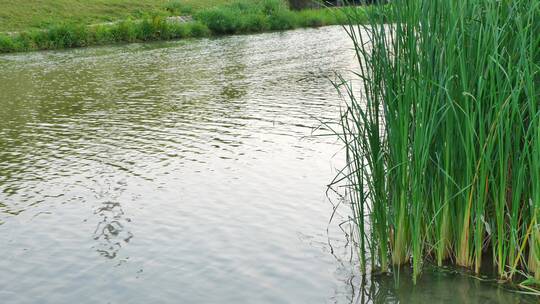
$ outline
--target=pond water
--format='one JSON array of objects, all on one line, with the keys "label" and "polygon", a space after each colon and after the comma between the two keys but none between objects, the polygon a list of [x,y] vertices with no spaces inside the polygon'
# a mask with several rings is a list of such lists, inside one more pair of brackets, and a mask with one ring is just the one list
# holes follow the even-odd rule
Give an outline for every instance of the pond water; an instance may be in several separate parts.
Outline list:
[{"label": "pond water", "polygon": [[535,300],[507,292],[492,284],[449,273],[427,272],[416,287],[404,278],[397,285],[393,277],[362,278],[343,232],[337,227],[342,218],[329,224],[332,207],[325,188],[342,164],[340,145],[333,137],[310,136],[321,120],[332,121],[338,117],[340,101],[327,77],[354,67],[354,58],[347,38],[339,27],[207,39],[0,56],[0,298],[2,303],[457,303],[527,303]]}]

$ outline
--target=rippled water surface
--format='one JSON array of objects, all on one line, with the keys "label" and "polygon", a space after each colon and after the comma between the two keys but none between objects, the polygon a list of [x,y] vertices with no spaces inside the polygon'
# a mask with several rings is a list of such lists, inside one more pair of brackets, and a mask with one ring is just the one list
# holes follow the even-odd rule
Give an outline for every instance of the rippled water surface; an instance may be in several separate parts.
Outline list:
[{"label": "rippled water surface", "polygon": [[526,300],[488,284],[447,273],[427,273],[415,288],[405,279],[398,286],[391,277],[362,280],[344,236],[335,223],[327,225],[333,208],[324,192],[340,165],[340,146],[333,137],[310,137],[319,120],[335,120],[339,114],[339,99],[327,77],[355,66],[348,39],[339,27],[316,29],[225,38],[1,56],[0,64],[0,303],[347,303],[351,302],[456,303],[521,303]]}]

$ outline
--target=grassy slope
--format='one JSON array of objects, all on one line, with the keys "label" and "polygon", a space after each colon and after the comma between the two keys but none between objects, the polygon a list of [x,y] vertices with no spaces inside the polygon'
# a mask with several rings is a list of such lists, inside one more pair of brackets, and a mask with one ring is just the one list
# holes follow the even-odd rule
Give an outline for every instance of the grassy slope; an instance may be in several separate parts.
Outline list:
[{"label": "grassy slope", "polygon": [[173,7],[177,8],[180,6],[196,10],[230,2],[230,0],[51,0],[27,0],[23,1],[5,0],[0,0],[0,32],[13,31],[17,31],[40,28],[45,28],[51,25],[66,22],[75,22],[83,24],[88,24],[113,21],[129,18],[140,18],[150,14],[169,14],[166,7]]},{"label": "grassy slope", "polygon": [[[315,27],[328,25],[343,24],[347,22],[345,10],[355,14],[359,20],[365,21],[366,8],[321,9],[317,10],[291,11],[283,0],[206,0],[195,3],[196,0],[174,0],[174,2],[162,3],[161,16],[149,13],[141,13],[140,17],[134,16],[136,20],[124,19],[120,22],[90,26],[82,22],[77,24],[72,21],[78,18],[74,16],[62,18],[57,17],[51,25],[45,24],[37,30],[31,27],[27,27],[15,33],[2,33],[0,28],[0,53],[69,48],[119,43],[177,39],[234,34],[257,33],[257,32],[287,30],[302,27]],[[195,18],[193,22],[183,23],[169,22],[163,15],[168,13],[175,15],[183,13],[190,13]],[[100,19],[87,22],[92,23],[101,22],[108,19]],[[72,9],[74,15],[80,10]],[[86,17],[91,10],[86,9]],[[195,5],[190,6],[190,1]],[[116,9],[117,15],[120,10]]]}]

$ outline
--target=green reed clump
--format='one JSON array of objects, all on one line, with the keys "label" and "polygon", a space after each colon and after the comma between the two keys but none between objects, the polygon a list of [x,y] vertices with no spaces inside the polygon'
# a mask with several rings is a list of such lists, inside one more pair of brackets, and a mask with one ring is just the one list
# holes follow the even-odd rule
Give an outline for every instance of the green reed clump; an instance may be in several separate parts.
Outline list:
[{"label": "green reed clump", "polygon": [[[533,0],[486,1],[482,0],[394,0],[390,6],[376,6],[365,16],[353,10],[348,10],[349,25],[345,27],[353,42],[358,59],[357,73],[362,91],[358,94],[345,80],[337,85],[348,98],[347,107],[341,118],[339,135],[346,145],[351,198],[358,232],[359,253],[363,269],[370,259],[372,268],[387,271],[392,267],[411,263],[415,281],[426,258],[440,265],[448,263],[470,268],[479,273],[483,265],[492,264],[501,280],[511,281],[517,277],[527,277],[520,287],[540,286],[540,68],[540,2]],[[368,16],[371,26],[358,25],[357,19]],[[394,23],[386,23],[390,15]]]}]

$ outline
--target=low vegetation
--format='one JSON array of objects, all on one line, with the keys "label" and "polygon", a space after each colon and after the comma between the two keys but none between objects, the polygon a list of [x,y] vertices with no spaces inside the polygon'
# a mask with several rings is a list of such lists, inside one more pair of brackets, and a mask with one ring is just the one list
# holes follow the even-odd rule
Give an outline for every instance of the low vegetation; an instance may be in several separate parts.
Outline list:
[{"label": "low vegetation", "polygon": [[[115,23],[92,25],[83,25],[71,23],[60,23],[44,29],[37,29],[10,34],[0,34],[0,53],[12,52],[55,49],[130,42],[135,42],[209,36],[213,35],[236,34],[293,29],[300,27],[313,27],[346,23],[347,19],[342,9],[329,9],[293,11],[281,0],[236,0],[212,7],[195,9],[184,2],[167,2],[166,9],[172,14],[178,14],[182,12],[188,12],[193,14],[193,22],[180,22],[174,19],[168,19],[166,15],[160,14],[136,20],[128,19]],[[356,12],[358,16],[365,16],[365,8],[348,8]],[[366,21],[366,18],[358,18],[358,22]]]},{"label": "low vegetation", "polygon": [[206,25],[199,22],[181,23],[168,22],[165,18],[159,17],[153,17],[155,18],[138,21],[125,20],[119,23],[109,25],[83,26],[68,24],[53,26],[46,30],[36,30],[28,32],[22,32],[12,36],[4,35],[0,35],[0,52],[9,52],[58,49],[110,44],[121,42],[130,42],[175,39],[191,37],[205,37],[211,34]]},{"label": "low vegetation", "polygon": [[345,14],[339,10],[324,9],[316,10],[292,11],[282,0],[262,0],[260,1],[237,1],[230,4],[220,6],[204,10],[195,15],[195,19],[207,25],[212,32],[216,34],[227,34],[257,32],[272,30],[283,30],[301,27],[310,27],[328,25],[342,24],[347,21]]},{"label": "low vegetation", "polygon": [[358,55],[358,70],[362,95],[346,81],[335,83],[349,100],[341,118],[339,135],[346,145],[348,168],[345,178],[349,181],[358,235],[359,253],[363,266],[385,272],[403,265],[412,265],[414,280],[420,275],[423,262],[430,261],[439,265],[450,264],[468,268],[477,273],[491,264],[501,281],[517,283],[523,289],[538,293],[540,278],[540,38],[540,2],[533,0],[488,1],[480,0],[394,0],[390,9],[395,22],[386,26],[381,18],[385,14],[370,14],[370,26],[355,25],[358,15],[349,10],[350,24],[347,28]]}]

